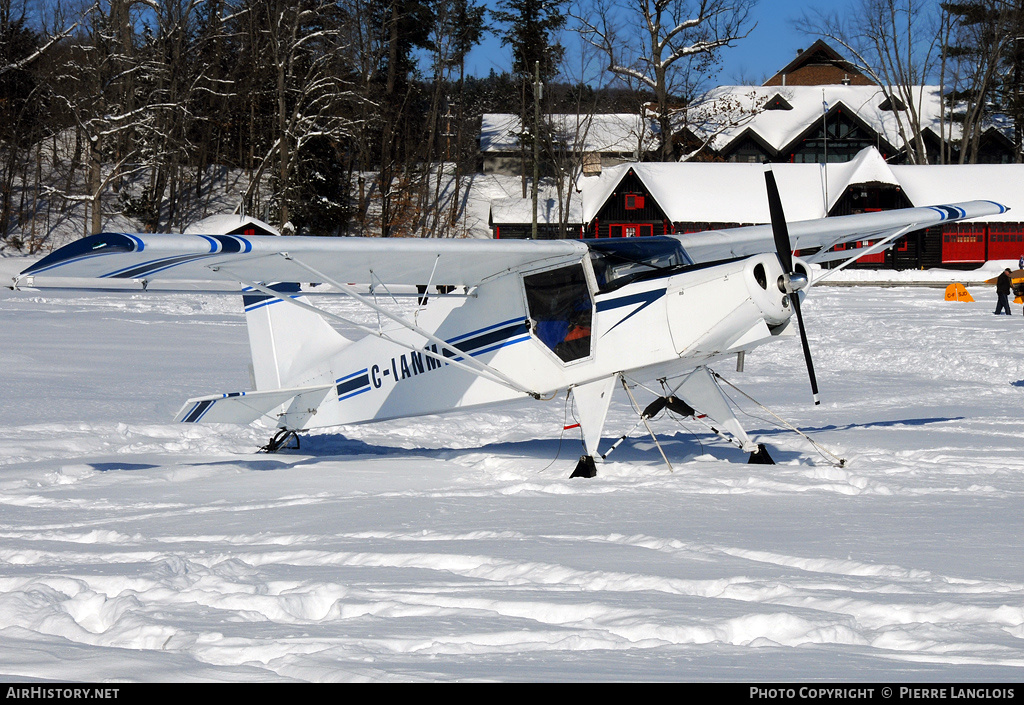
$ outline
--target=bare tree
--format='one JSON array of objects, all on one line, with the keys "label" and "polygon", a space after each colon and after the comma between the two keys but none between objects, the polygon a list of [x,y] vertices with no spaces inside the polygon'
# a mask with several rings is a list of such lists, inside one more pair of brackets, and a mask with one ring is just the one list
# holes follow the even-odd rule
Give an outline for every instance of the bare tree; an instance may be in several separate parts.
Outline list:
[{"label": "bare tree", "polygon": [[893,106],[905,106],[906,110],[893,109],[898,132],[908,160],[916,164],[930,163],[923,132],[925,91],[923,87],[933,75],[940,59],[940,43],[941,31],[936,5],[928,0],[859,0],[847,13],[818,11],[804,14],[796,23],[797,28],[808,34],[824,37],[841,46],[858,69],[877,83]]},{"label": "bare tree", "polygon": [[248,15],[247,19],[257,35],[258,45],[253,47],[252,59],[263,53],[260,73],[273,80],[267,92],[272,98],[272,140],[259,161],[244,197],[250,203],[265,174],[272,169],[278,196],[277,221],[284,228],[290,221],[294,184],[293,177],[305,143],[316,138],[343,139],[351,136],[352,121],[342,106],[355,98],[346,69],[346,46],[341,29],[343,18],[336,14],[337,4],[328,0],[313,0],[260,2],[248,0],[237,9],[236,16]]},{"label": "bare tree", "polygon": [[[577,189],[587,159],[599,160],[602,146],[592,139],[591,132],[598,109],[599,93],[588,86],[587,81],[599,72],[602,56],[582,34],[569,32],[569,38],[575,36],[579,43],[575,50],[564,54],[558,71],[572,86],[567,95],[558,101],[561,118],[544,133],[546,137],[545,150],[552,168],[557,196],[559,237],[569,236],[569,220],[579,193]],[[638,159],[644,153],[647,131],[637,109],[635,127]],[[629,134],[629,126],[622,124],[622,133]],[[590,153],[589,148],[597,146],[596,153]],[[548,121],[553,122],[552,117],[548,115]]]},{"label": "bare tree", "polygon": [[[67,201],[86,204],[85,233],[99,233],[103,224],[103,194],[111,182],[123,175],[122,170],[137,153],[138,148],[131,136],[153,120],[147,105],[139,108],[136,102],[136,80],[140,71],[133,61],[135,40],[134,23],[128,17],[136,0],[118,0],[105,5],[97,4],[82,21],[74,42],[67,46],[50,79],[54,102],[60,106],[61,116],[74,128],[76,149],[63,191],[51,187],[50,192],[57,193]],[[80,164],[84,171],[81,193],[73,173]],[[85,143],[87,154],[80,160],[78,146]],[[109,155],[114,155],[113,167],[105,168]]]},{"label": "bare tree", "polygon": [[[428,122],[430,126],[428,164],[440,162],[441,166],[433,179],[426,179],[425,184],[433,189],[432,199],[421,206],[423,224],[421,231],[430,238],[446,232],[454,225],[458,215],[462,175],[461,149],[463,140],[464,104],[462,93],[464,85],[466,56],[473,47],[481,41],[487,28],[484,22],[485,8],[474,4],[468,0],[435,0],[435,20],[431,39],[432,55],[433,87]],[[448,189],[442,189],[442,183],[450,178]]]},{"label": "bare tree", "polygon": [[[25,0],[0,0],[0,240],[35,251],[45,237],[36,236],[36,214],[44,188],[42,181],[42,140],[59,130],[59,120],[55,120],[52,82],[54,57],[61,53],[63,42],[78,29],[83,19],[88,18],[97,6],[84,4],[70,8],[61,2],[30,3]],[[31,219],[30,236],[26,241],[21,230],[26,218]],[[35,183],[29,191],[30,169],[34,162],[33,176]],[[17,206],[13,203],[16,190],[21,191]]]},{"label": "bare tree", "polygon": [[[36,6],[36,11],[42,15],[52,14],[56,21],[51,27],[45,18],[41,24],[41,34],[46,39],[24,55],[16,58],[6,57],[0,64],[0,75],[25,68],[34,63],[49,52],[62,41],[73,34],[78,28],[81,20],[85,18],[98,8],[99,3],[88,5],[73,13],[78,19],[66,21],[67,16],[66,8],[59,2],[55,2],[51,8],[44,5]],[[13,0],[0,0],[0,27],[9,28],[13,23],[24,22],[27,14],[27,1],[23,0],[17,9]]]},{"label": "bare tree", "polygon": [[1020,87],[1014,85],[1014,70],[1018,65],[1021,49],[1018,45],[1024,38],[1019,36],[1024,20],[1024,7],[1019,0],[973,0],[969,2],[942,2],[948,38],[943,44],[943,70],[948,68],[950,79],[946,96],[950,104],[951,121],[961,126],[959,163],[972,163],[978,160],[982,134],[991,124],[993,111],[1004,110],[1013,113],[1014,94]]},{"label": "bare tree", "polygon": [[679,157],[672,139],[677,129],[685,126],[685,120],[712,69],[717,63],[720,51],[746,36],[750,30],[749,11],[756,0],[627,0],[624,4],[613,0],[594,0],[592,7],[578,16],[585,37],[606,56],[608,70],[635,88],[650,91],[653,95],[652,111],[659,126],[659,160],[669,161]]}]

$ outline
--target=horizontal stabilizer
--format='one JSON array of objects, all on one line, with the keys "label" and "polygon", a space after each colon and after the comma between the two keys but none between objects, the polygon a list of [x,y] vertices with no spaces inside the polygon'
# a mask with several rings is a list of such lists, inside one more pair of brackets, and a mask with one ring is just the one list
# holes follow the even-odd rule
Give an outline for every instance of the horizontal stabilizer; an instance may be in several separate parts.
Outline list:
[{"label": "horizontal stabilizer", "polygon": [[218,394],[189,399],[175,417],[175,422],[188,423],[225,423],[248,424],[264,416],[283,427],[300,430],[335,386],[334,384],[309,387]]}]

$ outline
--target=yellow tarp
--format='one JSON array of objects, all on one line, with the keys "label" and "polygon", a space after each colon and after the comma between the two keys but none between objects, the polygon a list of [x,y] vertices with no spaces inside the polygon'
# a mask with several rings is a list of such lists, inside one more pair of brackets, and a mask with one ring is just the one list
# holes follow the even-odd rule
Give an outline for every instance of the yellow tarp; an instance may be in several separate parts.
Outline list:
[{"label": "yellow tarp", "polygon": [[[1024,282],[1024,269],[1020,269],[1010,272],[1011,282],[1014,284],[1016,284]],[[995,285],[997,280],[998,276],[985,281],[986,284],[990,284]]]},{"label": "yellow tarp", "polygon": [[974,300],[962,283],[949,284],[945,291],[945,301],[954,301],[973,302]]}]

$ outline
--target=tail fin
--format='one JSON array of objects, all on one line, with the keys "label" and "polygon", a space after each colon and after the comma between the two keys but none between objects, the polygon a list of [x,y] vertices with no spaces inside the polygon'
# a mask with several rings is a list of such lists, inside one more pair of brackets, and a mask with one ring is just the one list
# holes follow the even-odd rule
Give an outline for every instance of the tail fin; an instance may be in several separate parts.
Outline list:
[{"label": "tail fin", "polygon": [[[332,328],[320,315],[261,292],[253,292],[243,295],[251,351],[254,383],[257,390],[269,390],[309,384],[317,374],[318,362],[323,361],[352,342]],[[299,285],[295,283],[278,283],[269,287],[284,296],[308,303],[301,295]]]}]

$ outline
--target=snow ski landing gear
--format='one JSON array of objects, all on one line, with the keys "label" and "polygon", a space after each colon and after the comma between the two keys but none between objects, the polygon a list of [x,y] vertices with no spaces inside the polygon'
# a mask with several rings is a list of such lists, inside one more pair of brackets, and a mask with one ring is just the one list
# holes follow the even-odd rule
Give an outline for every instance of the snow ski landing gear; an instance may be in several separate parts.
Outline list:
[{"label": "snow ski landing gear", "polygon": [[597,472],[595,462],[593,456],[587,455],[581,456],[575,469],[569,478],[581,477],[586,478],[592,478],[596,476]]},{"label": "snow ski landing gear", "polygon": [[[283,449],[292,449],[298,450],[300,446],[298,434],[295,431],[287,429],[279,429],[278,431],[266,445],[262,446],[259,450],[266,453],[275,453]],[[290,440],[294,440],[294,446],[287,448],[286,447]]]},{"label": "snow ski landing gear", "polygon": [[747,464],[760,464],[773,465],[777,463],[772,459],[763,443],[759,443],[757,446],[757,450],[751,453]]},{"label": "snow ski landing gear", "polygon": [[598,447],[615,383],[619,377],[615,374],[609,377],[573,387],[572,390],[573,402],[579,415],[579,425],[582,431],[585,454],[581,456],[579,462],[570,477],[594,478],[597,474],[594,456],[599,455]]}]

